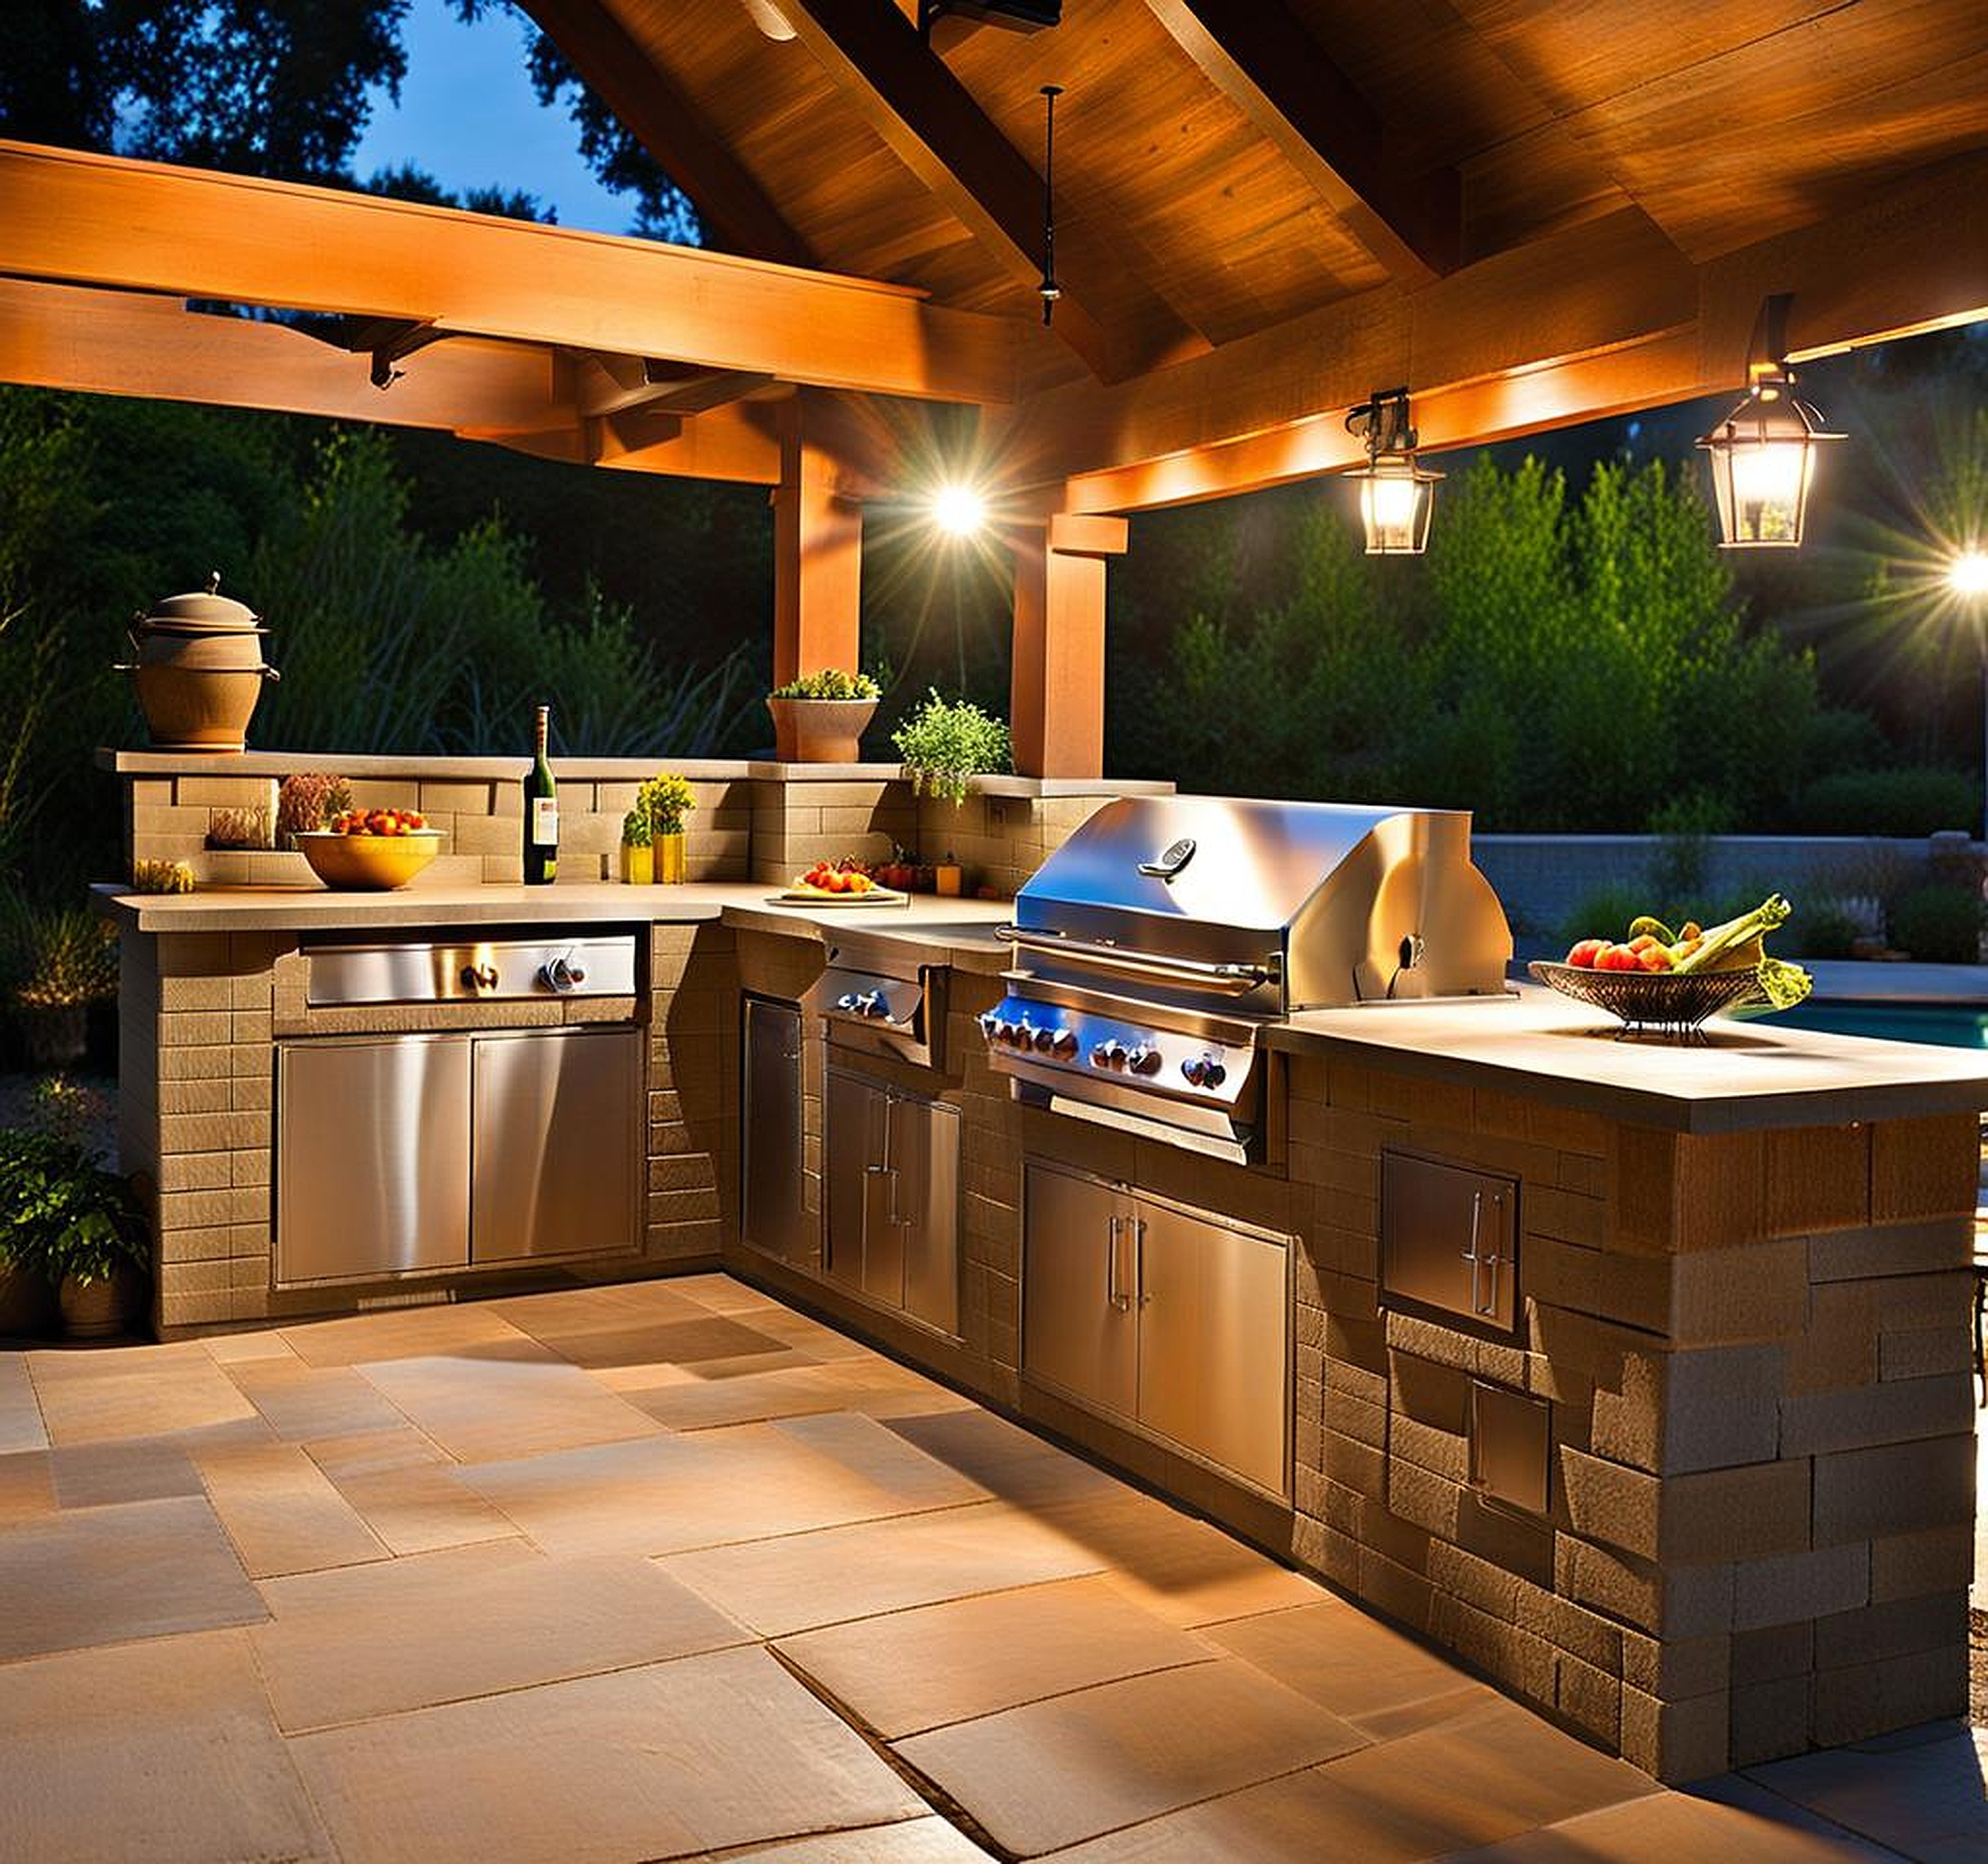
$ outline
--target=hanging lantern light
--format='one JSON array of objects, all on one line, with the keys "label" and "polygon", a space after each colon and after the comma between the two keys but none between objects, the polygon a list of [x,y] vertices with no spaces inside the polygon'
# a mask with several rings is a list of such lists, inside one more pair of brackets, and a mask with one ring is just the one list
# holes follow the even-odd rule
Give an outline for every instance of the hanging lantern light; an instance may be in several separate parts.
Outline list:
[{"label": "hanging lantern light", "polygon": [[1408,390],[1405,387],[1377,393],[1346,417],[1346,431],[1364,439],[1368,464],[1345,475],[1359,483],[1367,554],[1420,554],[1425,549],[1432,511],[1433,486],[1445,475],[1420,465],[1414,457],[1419,436],[1411,423]]},{"label": "hanging lantern light", "polygon": [[1813,481],[1819,444],[1844,439],[1846,435],[1823,430],[1818,412],[1793,393],[1796,378],[1785,361],[1785,323],[1791,294],[1768,297],[1756,323],[1748,367],[1747,397],[1696,445],[1708,452],[1723,548],[1796,547],[1802,542],[1807,502]]}]

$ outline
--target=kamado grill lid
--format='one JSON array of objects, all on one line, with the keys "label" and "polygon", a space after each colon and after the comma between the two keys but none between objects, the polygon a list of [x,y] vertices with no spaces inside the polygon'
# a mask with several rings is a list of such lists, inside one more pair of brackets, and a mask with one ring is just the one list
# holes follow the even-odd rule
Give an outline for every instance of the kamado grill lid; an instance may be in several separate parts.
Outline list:
[{"label": "kamado grill lid", "polygon": [[140,631],[192,634],[212,634],[267,632],[258,617],[244,603],[219,594],[221,572],[212,572],[205,590],[173,595],[158,601],[149,611],[139,615],[137,625]]}]

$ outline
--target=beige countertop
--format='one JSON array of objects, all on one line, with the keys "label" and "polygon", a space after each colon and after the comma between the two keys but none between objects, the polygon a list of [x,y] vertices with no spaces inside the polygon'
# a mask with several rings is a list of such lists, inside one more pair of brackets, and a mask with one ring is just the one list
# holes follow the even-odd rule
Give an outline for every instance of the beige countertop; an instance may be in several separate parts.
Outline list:
[{"label": "beige countertop", "polygon": [[1269,1045],[1293,1053],[1322,1053],[1432,1080],[1468,1081],[1613,1117],[1695,1133],[1902,1117],[1988,1108],[1988,1052],[1834,1035],[1780,1025],[1776,1018],[1711,1020],[1703,1045],[1615,1038],[1613,1020],[1536,985],[1505,998],[1307,1011],[1270,1032]]},{"label": "beige countertop", "polygon": [[572,882],[546,887],[492,884],[423,887],[376,893],[334,891],[317,886],[206,889],[185,895],[131,895],[104,885],[94,890],[95,908],[123,929],[149,934],[335,930],[356,937],[416,927],[726,922],[740,928],[824,938],[844,930],[904,940],[964,968],[990,971],[1001,969],[1007,953],[992,932],[1012,916],[1013,902],[915,895],[907,905],[872,908],[792,906],[772,903],[778,890],[769,883],[710,882],[642,887],[609,883]]},{"label": "beige countertop", "polygon": [[[1694,1133],[1979,1110],[1988,1105],[1988,1052],[1875,1040],[1778,1026],[1774,1020],[1713,1019],[1705,1045],[1616,1041],[1605,1018],[1529,984],[1508,998],[1305,1011],[1269,1031],[1268,1045],[1289,1053],[1323,1053],[1428,1079],[1468,1081],[1610,1117]],[[417,888],[373,895],[312,888],[215,889],[181,896],[133,896],[97,888],[97,908],[123,928],[151,934],[230,931],[339,931],[352,936],[421,927],[682,923],[719,920],[741,929],[832,940],[841,930],[907,942],[926,959],[990,975],[1006,967],[1009,955],[993,931],[1011,917],[1014,903],[918,896],[901,908],[799,908],[773,904],[769,883],[709,882],[663,887],[589,883]]]}]

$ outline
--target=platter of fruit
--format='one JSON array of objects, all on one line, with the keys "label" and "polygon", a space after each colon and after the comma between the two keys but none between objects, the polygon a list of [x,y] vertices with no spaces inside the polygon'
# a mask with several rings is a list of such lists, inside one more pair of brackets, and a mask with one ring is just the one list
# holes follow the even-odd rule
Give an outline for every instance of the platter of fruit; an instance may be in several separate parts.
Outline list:
[{"label": "platter of fruit", "polygon": [[865,864],[846,859],[839,863],[818,862],[773,898],[774,903],[836,907],[883,907],[908,905],[908,894],[883,885]]},{"label": "platter of fruit", "polygon": [[439,851],[442,832],[430,828],[420,812],[393,809],[350,810],[340,812],[322,829],[298,832],[294,839],[315,874],[328,887],[339,890],[388,891],[400,889],[433,861]]},{"label": "platter of fruit", "polygon": [[1624,1024],[1618,1036],[1652,1035],[1688,1041],[1704,1041],[1703,1025],[1713,1015],[1726,1010],[1757,1014],[1791,1008],[1808,996],[1813,981],[1800,966],[1766,955],[1764,939],[1788,918],[1792,908],[1776,893],[1749,912],[1708,929],[1691,920],[1676,930],[1647,914],[1632,920],[1623,939],[1589,938],[1577,942],[1561,963],[1536,962],[1528,967],[1533,979],[1570,998],[1610,1013]]}]

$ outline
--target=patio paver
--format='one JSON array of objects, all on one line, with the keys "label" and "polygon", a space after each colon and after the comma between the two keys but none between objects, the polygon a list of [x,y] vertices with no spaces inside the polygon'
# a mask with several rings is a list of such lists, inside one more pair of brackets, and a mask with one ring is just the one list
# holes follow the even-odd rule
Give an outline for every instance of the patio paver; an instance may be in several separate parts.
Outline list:
[{"label": "patio paver", "polygon": [[738,1281],[707,1276],[369,1316],[180,1345],[0,1359],[0,1394],[20,1448],[0,1455],[0,1827],[23,1857],[598,1861],[755,1859],[761,1864],[953,1864],[1028,1854],[1106,1864],[1345,1859],[1603,1864],[1731,1856],[1776,1864],[1904,1855],[1938,1863],[1988,1854],[1979,1745],[1953,1727],[1777,1765],[1681,1795],[1592,1750],[1308,1579]]}]

